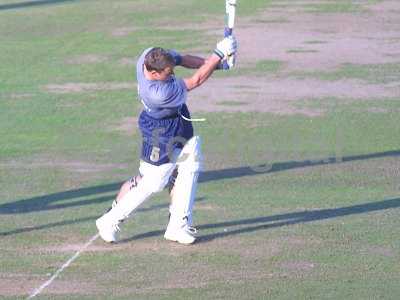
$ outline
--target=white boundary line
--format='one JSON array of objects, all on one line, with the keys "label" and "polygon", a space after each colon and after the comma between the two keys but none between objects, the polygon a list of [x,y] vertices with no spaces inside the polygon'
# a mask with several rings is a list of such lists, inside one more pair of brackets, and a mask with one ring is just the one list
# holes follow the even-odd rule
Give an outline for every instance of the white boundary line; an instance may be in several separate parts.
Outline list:
[{"label": "white boundary line", "polygon": [[31,299],[37,296],[59,276],[75,259],[77,259],[79,255],[89,247],[99,236],[98,232],[96,235],[95,235],[80,249],[67,261],[54,273],[52,277],[38,288],[35,289],[30,295],[27,299]]}]

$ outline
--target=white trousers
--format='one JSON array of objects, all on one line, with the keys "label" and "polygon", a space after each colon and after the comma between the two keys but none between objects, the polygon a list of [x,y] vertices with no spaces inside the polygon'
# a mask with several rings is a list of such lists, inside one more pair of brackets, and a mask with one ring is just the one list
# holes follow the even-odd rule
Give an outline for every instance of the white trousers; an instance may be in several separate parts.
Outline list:
[{"label": "white trousers", "polygon": [[197,184],[198,176],[202,166],[201,143],[200,137],[194,135],[185,145],[182,149],[176,149],[172,156],[171,161],[168,163],[156,166],[141,160],[139,170],[141,175],[141,179],[136,186],[131,189],[105,216],[111,223],[117,223],[129,217],[135,209],[150,197],[154,193],[162,191],[168,183],[173,172],[177,167],[178,173],[173,190],[170,208],[171,220],[178,221],[185,219],[188,225],[192,225],[192,214]]}]

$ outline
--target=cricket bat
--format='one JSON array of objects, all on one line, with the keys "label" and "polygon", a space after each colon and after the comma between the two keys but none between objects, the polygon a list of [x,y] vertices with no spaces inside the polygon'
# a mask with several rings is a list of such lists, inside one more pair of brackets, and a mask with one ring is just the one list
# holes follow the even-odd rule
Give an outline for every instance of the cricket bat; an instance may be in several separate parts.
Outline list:
[{"label": "cricket bat", "polygon": [[[226,9],[225,20],[224,37],[229,37],[233,32],[235,20],[236,8],[236,4],[237,0],[226,0]],[[229,56],[228,57],[223,63],[223,70],[227,70],[231,68],[235,65],[235,54]]]}]

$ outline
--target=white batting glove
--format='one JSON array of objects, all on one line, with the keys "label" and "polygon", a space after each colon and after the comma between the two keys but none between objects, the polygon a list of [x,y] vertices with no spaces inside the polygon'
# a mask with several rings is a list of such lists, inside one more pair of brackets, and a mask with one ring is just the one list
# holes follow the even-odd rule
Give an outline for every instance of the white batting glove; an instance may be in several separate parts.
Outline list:
[{"label": "white batting glove", "polygon": [[215,55],[216,54],[222,59],[226,57],[230,56],[235,53],[236,53],[238,47],[236,38],[232,35],[230,36],[224,38],[224,39],[217,43],[216,49],[214,51]]}]

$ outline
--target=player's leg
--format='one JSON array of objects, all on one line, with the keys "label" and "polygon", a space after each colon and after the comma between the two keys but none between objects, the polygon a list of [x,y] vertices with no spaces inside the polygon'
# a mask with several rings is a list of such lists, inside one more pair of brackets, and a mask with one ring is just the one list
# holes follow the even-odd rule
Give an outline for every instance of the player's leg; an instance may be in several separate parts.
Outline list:
[{"label": "player's leg", "polygon": [[197,188],[197,182],[202,163],[201,148],[201,139],[196,135],[187,142],[176,160],[178,168],[177,175],[171,191],[170,220],[164,237],[169,240],[172,240],[187,244],[193,243],[195,240],[192,229],[192,218],[194,202]]},{"label": "player's leg", "polygon": [[140,174],[135,176],[134,176],[125,182],[124,183],[121,187],[117,196],[113,202],[112,205],[113,208],[130,190],[131,190],[135,187],[136,187],[138,182],[140,181],[142,176]]},{"label": "player's leg", "polygon": [[122,197],[112,209],[96,221],[96,224],[99,230],[100,236],[107,242],[116,242],[116,236],[119,230],[118,224],[129,217],[135,209],[151,196],[152,194],[163,190],[167,183],[175,167],[175,163],[169,163],[157,166],[141,161],[139,171],[142,176],[140,181],[127,192]]}]

